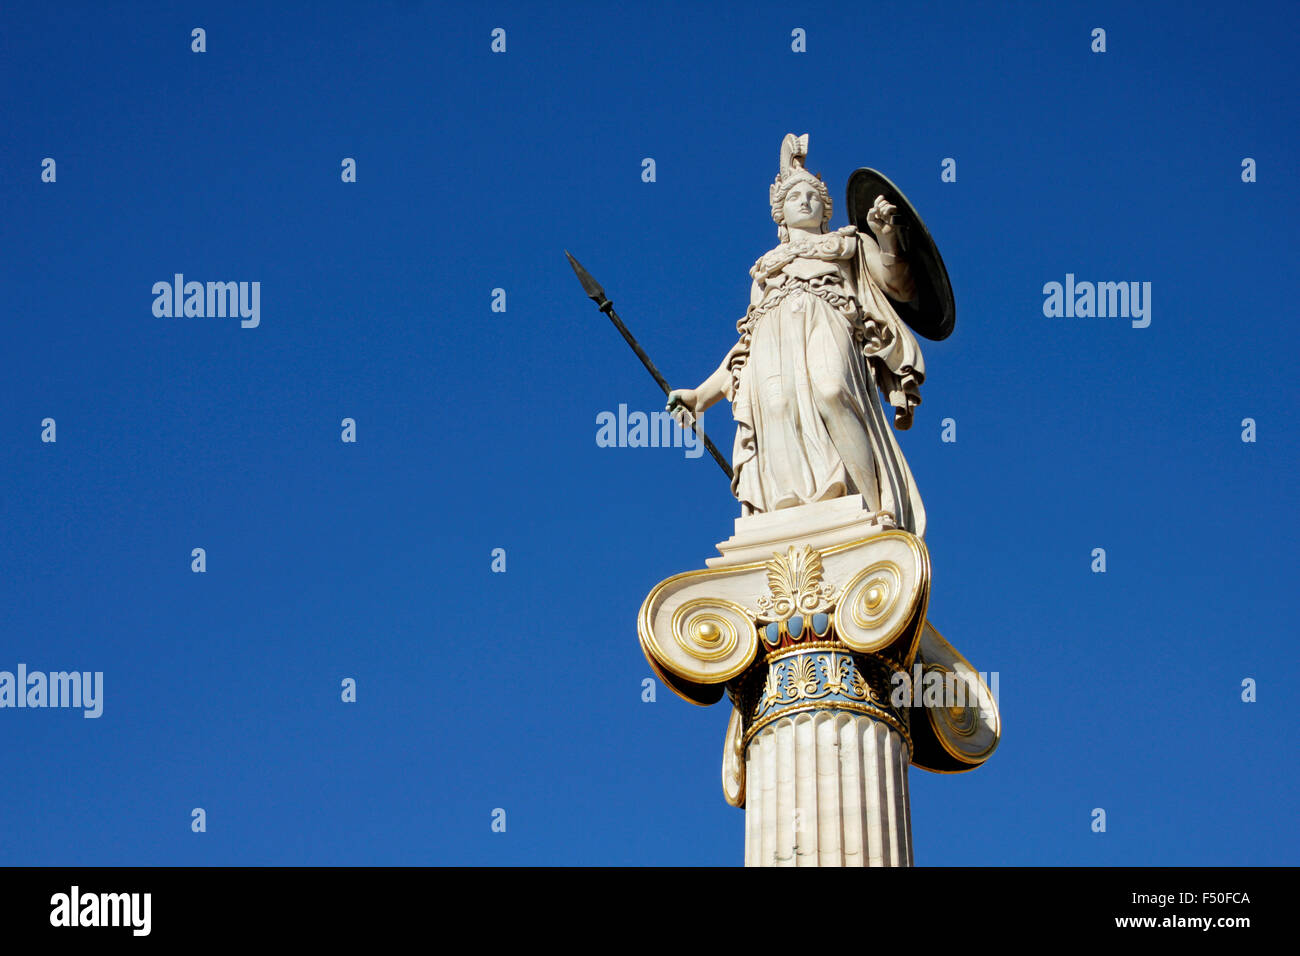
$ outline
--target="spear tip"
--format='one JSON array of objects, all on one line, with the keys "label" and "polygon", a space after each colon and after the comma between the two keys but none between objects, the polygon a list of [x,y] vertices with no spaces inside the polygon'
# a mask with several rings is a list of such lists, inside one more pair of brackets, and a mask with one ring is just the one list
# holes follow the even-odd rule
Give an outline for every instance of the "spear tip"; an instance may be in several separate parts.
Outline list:
[{"label": "spear tip", "polygon": [[605,292],[601,286],[569,252],[565,249],[565,255],[588,296],[595,302],[600,303],[606,300]]}]

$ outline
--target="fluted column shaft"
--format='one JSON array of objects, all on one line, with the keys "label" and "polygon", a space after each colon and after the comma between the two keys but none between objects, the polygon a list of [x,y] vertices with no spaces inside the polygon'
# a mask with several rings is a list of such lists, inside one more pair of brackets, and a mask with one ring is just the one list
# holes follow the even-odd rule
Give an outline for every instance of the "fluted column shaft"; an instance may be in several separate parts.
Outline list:
[{"label": "fluted column shaft", "polygon": [[887,724],[867,716],[832,710],[818,710],[785,717],[763,728],[750,742],[746,754],[746,839],[745,862],[747,866],[908,866],[913,865],[907,775],[909,754],[902,736]]}]

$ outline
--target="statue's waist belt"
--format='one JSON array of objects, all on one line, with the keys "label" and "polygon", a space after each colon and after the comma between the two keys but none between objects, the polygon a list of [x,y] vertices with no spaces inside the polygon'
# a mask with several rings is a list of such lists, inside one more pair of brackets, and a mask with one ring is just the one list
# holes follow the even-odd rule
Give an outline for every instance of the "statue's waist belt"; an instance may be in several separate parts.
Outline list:
[{"label": "statue's waist belt", "polygon": [[858,303],[852,296],[843,292],[844,280],[840,274],[836,273],[806,278],[786,275],[782,284],[770,291],[768,295],[749,315],[748,329],[752,329],[762,316],[775,309],[787,298],[796,293],[807,293],[819,297],[834,309],[852,320],[859,314]]}]

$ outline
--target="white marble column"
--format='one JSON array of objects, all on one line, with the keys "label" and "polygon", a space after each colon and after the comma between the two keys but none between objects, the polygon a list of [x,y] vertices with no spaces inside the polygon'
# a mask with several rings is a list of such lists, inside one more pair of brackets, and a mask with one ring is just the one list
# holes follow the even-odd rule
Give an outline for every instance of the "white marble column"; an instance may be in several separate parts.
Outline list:
[{"label": "white marble column", "polygon": [[746,755],[746,866],[912,866],[912,853],[907,773],[910,758],[903,738],[888,725],[865,716],[840,711],[818,710],[783,718],[763,728],[749,743]]}]

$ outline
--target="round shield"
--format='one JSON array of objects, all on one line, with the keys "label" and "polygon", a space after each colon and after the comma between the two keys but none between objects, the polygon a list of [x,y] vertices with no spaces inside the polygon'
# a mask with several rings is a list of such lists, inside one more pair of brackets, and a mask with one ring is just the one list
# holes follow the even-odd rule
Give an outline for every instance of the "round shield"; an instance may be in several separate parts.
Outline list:
[{"label": "round shield", "polygon": [[947,271],[928,229],[904,194],[883,174],[871,168],[859,168],[850,177],[847,189],[847,209],[849,220],[863,233],[872,235],[867,223],[867,215],[879,195],[897,208],[893,224],[899,233],[899,246],[911,270],[917,295],[911,303],[899,303],[891,299],[899,316],[919,335],[932,340],[942,340],[950,335],[955,325],[955,303]]}]

